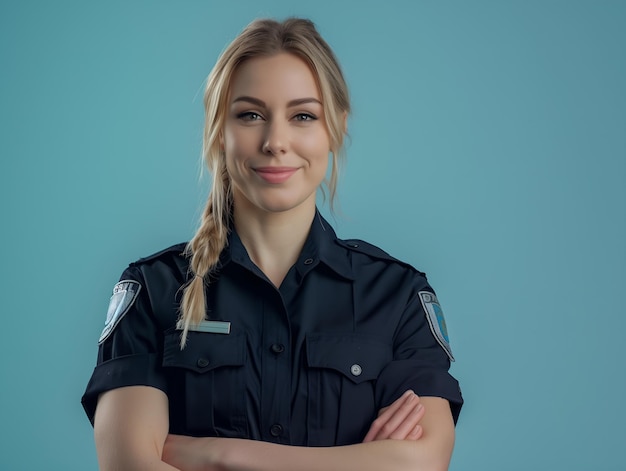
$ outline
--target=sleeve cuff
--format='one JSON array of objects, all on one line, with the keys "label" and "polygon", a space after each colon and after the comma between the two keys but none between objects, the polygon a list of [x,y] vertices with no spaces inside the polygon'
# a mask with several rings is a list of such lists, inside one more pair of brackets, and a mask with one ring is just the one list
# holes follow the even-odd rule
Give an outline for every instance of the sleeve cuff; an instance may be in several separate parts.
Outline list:
[{"label": "sleeve cuff", "polygon": [[402,360],[390,362],[382,372],[377,381],[376,398],[380,407],[388,406],[410,388],[419,396],[430,397],[440,397],[449,401],[454,422],[456,425],[463,403],[462,394],[457,380],[449,374],[446,370],[427,367],[418,360]]},{"label": "sleeve cuff", "polygon": [[99,395],[110,390],[127,386],[152,386],[167,393],[167,383],[161,368],[158,354],[140,354],[123,356],[104,362],[96,366],[81,401],[84,409],[93,426],[96,407]]}]

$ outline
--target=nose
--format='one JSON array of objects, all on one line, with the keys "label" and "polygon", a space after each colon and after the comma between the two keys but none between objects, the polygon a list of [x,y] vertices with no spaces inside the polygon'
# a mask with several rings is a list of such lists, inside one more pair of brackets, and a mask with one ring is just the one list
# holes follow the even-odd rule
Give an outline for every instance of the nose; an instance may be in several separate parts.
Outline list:
[{"label": "nose", "polygon": [[277,155],[286,153],[288,146],[289,138],[288,134],[287,123],[283,123],[278,120],[273,120],[267,123],[262,148],[263,153],[269,155]]}]

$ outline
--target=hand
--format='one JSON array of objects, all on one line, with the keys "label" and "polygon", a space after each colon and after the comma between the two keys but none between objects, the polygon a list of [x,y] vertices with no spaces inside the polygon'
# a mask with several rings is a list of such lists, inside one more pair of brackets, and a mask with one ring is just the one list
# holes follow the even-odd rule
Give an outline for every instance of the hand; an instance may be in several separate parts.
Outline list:
[{"label": "hand", "polygon": [[218,460],[219,447],[218,449],[219,438],[204,437],[200,438],[169,434],[164,445],[162,456],[162,460],[167,463],[182,471],[218,471],[224,469],[215,464]]},{"label": "hand", "polygon": [[406,440],[418,440],[422,435],[423,431],[419,423],[423,416],[425,411],[418,396],[412,391],[408,390],[388,407],[382,408],[379,412],[377,419],[374,420],[368,432],[363,441],[364,443],[377,440],[389,439]]}]

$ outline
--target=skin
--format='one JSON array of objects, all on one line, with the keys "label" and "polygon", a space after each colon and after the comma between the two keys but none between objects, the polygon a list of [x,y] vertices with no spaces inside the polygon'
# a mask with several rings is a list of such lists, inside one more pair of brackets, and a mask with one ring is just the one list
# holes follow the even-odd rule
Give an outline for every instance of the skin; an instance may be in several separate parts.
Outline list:
[{"label": "skin", "polygon": [[[454,428],[448,402],[442,398],[420,397],[424,412],[420,422],[423,434],[417,439],[403,439],[377,438],[371,442],[341,447],[311,448],[280,445],[249,440],[217,438],[202,438],[168,435],[168,398],[161,390],[145,386],[130,386],[109,391],[100,396],[95,418],[95,438],[100,469],[104,471],[133,470],[165,471],[172,470],[192,471],[197,470],[212,471],[235,470],[316,471],[320,469],[349,470],[447,470],[454,440]],[[393,409],[406,401],[412,393],[408,392],[385,410]]]},{"label": "skin", "polygon": [[[229,107],[223,134],[223,144],[228,172],[232,180],[234,207],[234,225],[251,258],[275,285],[279,286],[290,267],[295,263],[307,236],[315,211],[316,191],[324,179],[329,162],[330,142],[317,83],[309,68],[301,59],[289,54],[279,54],[268,58],[257,58],[246,61],[238,69],[231,84]],[[267,181],[267,174],[262,170],[281,169],[293,169],[293,174],[284,181],[277,183]]]},{"label": "skin", "polygon": [[[290,217],[297,212],[311,213],[315,206],[315,194],[325,175],[328,166],[330,145],[321,99],[315,79],[307,65],[297,57],[287,54],[280,54],[272,57],[251,59],[243,63],[234,75],[230,92],[230,104],[223,134],[223,142],[227,167],[234,189],[235,204],[247,203],[237,211],[249,213],[287,213]],[[262,170],[270,168],[291,168],[296,172],[285,181],[278,183],[267,182],[262,176]]]},{"label": "skin", "polygon": [[[315,211],[315,194],[326,173],[330,146],[320,95],[314,75],[303,61],[289,54],[280,54],[270,57],[250,59],[241,65],[233,78],[222,140],[227,166],[233,185],[235,227],[251,258],[275,286],[279,286],[288,270],[295,262],[306,239]],[[99,398],[95,419],[95,438],[101,470],[263,471],[354,470],[447,470],[454,442],[454,426],[448,402],[442,398],[420,397],[409,391],[381,411],[361,443],[349,446],[312,448],[282,445],[243,439],[203,438],[169,435],[168,398],[161,390],[145,386],[131,386],[108,391]]]}]

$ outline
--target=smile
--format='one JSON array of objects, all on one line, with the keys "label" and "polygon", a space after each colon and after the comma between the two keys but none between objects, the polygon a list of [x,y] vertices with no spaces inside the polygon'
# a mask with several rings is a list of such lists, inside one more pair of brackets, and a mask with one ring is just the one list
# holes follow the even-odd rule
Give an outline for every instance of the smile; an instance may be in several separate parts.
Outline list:
[{"label": "smile", "polygon": [[277,184],[282,183],[289,179],[298,169],[293,167],[262,167],[253,169],[262,179],[271,184]]}]

